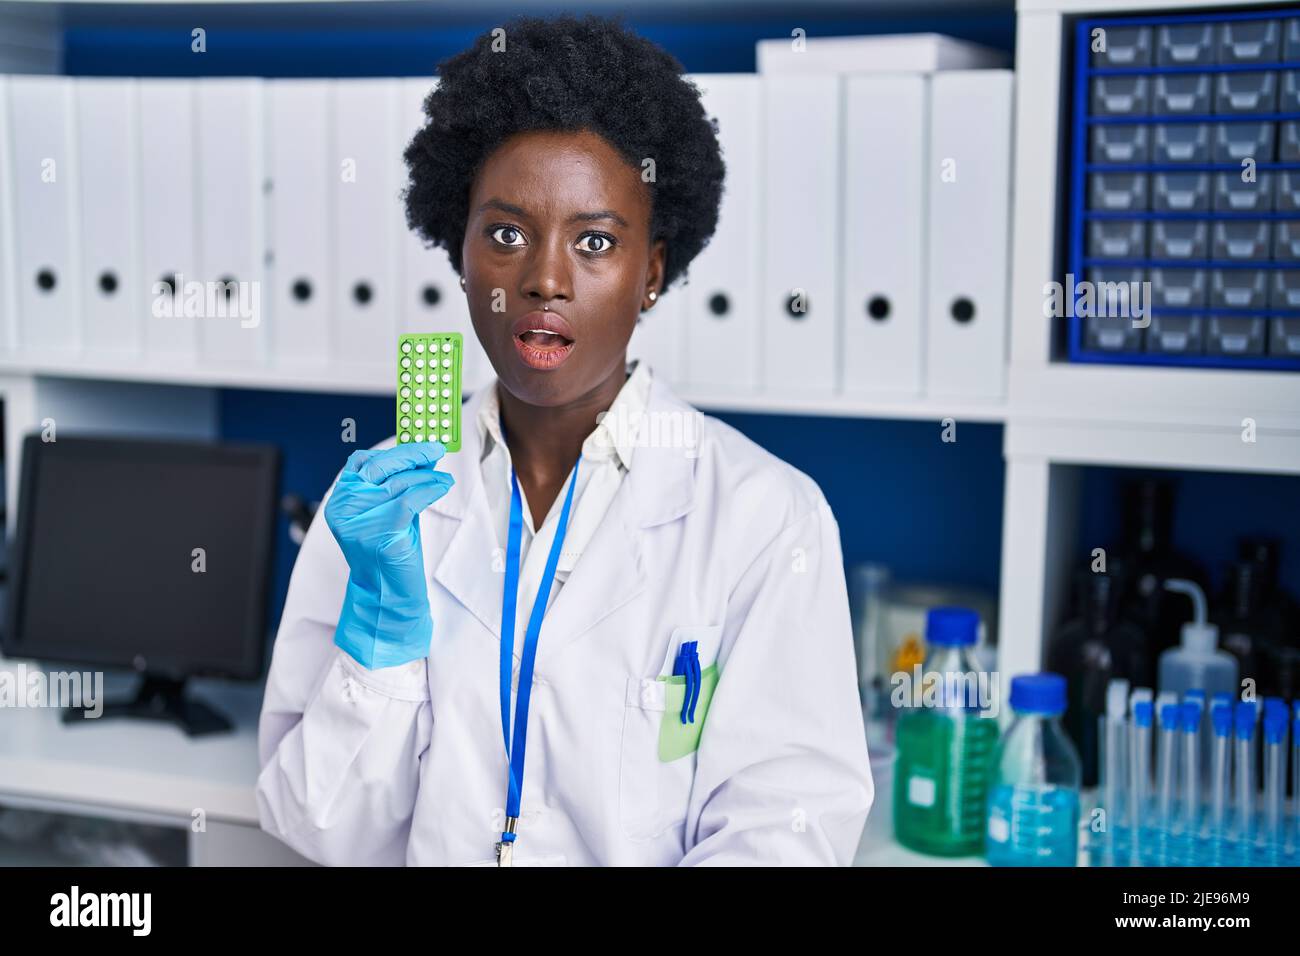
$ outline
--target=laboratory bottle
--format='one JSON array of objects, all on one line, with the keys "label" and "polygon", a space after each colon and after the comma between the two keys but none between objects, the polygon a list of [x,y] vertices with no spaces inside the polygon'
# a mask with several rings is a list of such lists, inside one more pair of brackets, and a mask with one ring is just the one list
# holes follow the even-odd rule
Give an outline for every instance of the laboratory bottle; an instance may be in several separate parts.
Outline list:
[{"label": "laboratory bottle", "polygon": [[897,674],[894,680],[920,678],[924,684],[919,702],[914,699],[901,709],[897,725],[893,807],[896,839],[903,845],[918,852],[942,856],[978,855],[983,851],[989,762],[998,737],[997,721],[990,713],[988,674],[980,675],[971,653],[978,639],[979,615],[966,608],[933,608],[927,613],[926,642],[929,649],[919,675]]},{"label": "laboratory bottle", "polygon": [[1054,634],[1048,646],[1047,667],[1067,679],[1067,708],[1063,723],[1081,758],[1084,786],[1095,787],[1099,780],[1100,722],[1106,711],[1106,689],[1114,678],[1126,679],[1134,686],[1150,686],[1155,675],[1147,669],[1147,639],[1143,630],[1122,614],[1120,597],[1126,572],[1122,562],[1112,561],[1107,571],[1081,571],[1076,580],[1078,613]]},{"label": "laboratory bottle", "polygon": [[1170,579],[1165,586],[1168,591],[1189,595],[1193,604],[1193,618],[1182,626],[1181,644],[1163,652],[1160,657],[1158,688],[1160,692],[1174,694],[1179,700],[1190,690],[1203,691],[1212,698],[1215,693],[1227,693],[1235,697],[1237,692],[1237,660],[1230,654],[1218,648],[1218,627],[1206,621],[1206,601],[1200,587],[1193,581]]},{"label": "laboratory bottle", "polygon": [[987,861],[994,866],[1073,866],[1077,865],[1081,772],[1080,759],[1059,721],[1066,708],[1067,682],[1060,674],[1041,673],[1013,678],[1009,701],[1016,716],[997,746],[992,762],[987,827]]},{"label": "laboratory bottle", "polygon": [[1182,606],[1178,598],[1164,589],[1164,582],[1170,578],[1191,579],[1206,587],[1208,578],[1202,565],[1173,545],[1175,485],[1170,481],[1153,477],[1143,477],[1123,484],[1121,494],[1124,534],[1118,556],[1128,568],[1122,613],[1141,628],[1146,638],[1144,675],[1128,675],[1139,686],[1152,686],[1159,653],[1178,642]]}]

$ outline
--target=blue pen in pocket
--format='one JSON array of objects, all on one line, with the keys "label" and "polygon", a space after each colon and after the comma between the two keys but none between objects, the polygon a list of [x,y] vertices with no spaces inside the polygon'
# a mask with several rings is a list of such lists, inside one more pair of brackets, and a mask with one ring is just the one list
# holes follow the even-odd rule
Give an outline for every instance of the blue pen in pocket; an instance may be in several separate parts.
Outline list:
[{"label": "blue pen in pocket", "polygon": [[698,641],[682,642],[674,662],[673,675],[686,677],[682,709],[680,717],[682,723],[694,723],[696,705],[698,701],[700,691],[701,673],[698,655]]}]

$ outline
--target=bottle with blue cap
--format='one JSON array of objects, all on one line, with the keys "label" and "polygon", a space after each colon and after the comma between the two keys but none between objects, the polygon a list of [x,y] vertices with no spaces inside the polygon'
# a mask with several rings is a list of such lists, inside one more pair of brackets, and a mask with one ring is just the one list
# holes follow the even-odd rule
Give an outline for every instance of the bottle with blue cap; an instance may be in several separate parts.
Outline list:
[{"label": "bottle with blue cap", "polygon": [[1059,720],[1066,709],[1066,679],[1059,674],[1046,673],[1016,676],[1011,682],[1010,701],[1015,717],[995,751],[992,765],[987,824],[987,860],[993,866],[1072,866],[1077,865],[1080,795],[1082,776],[1081,760]]},{"label": "bottle with blue cap", "polygon": [[983,851],[989,762],[998,738],[997,721],[988,714],[988,676],[980,673],[972,655],[978,637],[979,615],[966,608],[933,608],[927,614],[926,641],[929,649],[925,661],[910,674],[895,675],[893,696],[899,715],[896,736],[897,751],[893,800],[895,835],[901,844],[916,851],[939,856],[975,856]]}]

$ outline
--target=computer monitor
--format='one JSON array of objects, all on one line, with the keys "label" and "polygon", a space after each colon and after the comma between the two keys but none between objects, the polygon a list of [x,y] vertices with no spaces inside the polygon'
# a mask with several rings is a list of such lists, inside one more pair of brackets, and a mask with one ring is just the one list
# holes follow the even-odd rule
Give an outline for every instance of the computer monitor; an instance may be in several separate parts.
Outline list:
[{"label": "computer monitor", "polygon": [[229,722],[205,704],[182,696],[185,679],[194,675],[255,679],[262,673],[267,635],[266,614],[280,456],[273,446],[63,436],[48,442],[32,434],[24,442],[17,530],[11,553],[11,577],[3,649],[6,656],[136,669],[145,676],[136,699],[104,706],[103,716],[141,716],[173,720],[191,735],[229,729]]}]

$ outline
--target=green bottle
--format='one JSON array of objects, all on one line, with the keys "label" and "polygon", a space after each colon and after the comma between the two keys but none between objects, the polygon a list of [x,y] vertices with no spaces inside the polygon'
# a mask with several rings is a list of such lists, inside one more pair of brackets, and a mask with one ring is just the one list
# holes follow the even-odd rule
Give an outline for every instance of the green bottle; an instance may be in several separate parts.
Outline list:
[{"label": "green bottle", "polygon": [[895,835],[901,845],[922,853],[951,857],[982,854],[984,848],[988,771],[998,739],[997,719],[981,715],[992,701],[984,698],[991,686],[978,672],[970,652],[978,640],[978,613],[964,608],[933,608],[927,614],[926,640],[930,649],[920,673],[908,675],[922,686],[909,697],[897,723],[893,805]]}]

